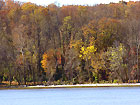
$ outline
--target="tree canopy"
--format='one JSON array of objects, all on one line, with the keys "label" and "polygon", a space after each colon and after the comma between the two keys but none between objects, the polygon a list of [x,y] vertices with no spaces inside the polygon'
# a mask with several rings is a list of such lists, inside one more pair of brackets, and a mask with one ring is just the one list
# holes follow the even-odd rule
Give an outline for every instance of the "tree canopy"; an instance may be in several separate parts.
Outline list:
[{"label": "tree canopy", "polygon": [[29,84],[27,83],[40,84],[44,83],[47,84],[74,84],[79,83],[114,82],[140,82],[140,72],[139,57],[140,49],[139,51],[140,39],[140,1],[134,2],[124,2],[105,4],[100,4],[93,6],[87,6],[71,5],[59,7],[54,4],[51,4],[47,6],[42,6],[31,3],[30,2],[26,3],[17,2],[13,0],[0,0],[0,82],[5,81],[10,81],[10,85],[14,80],[19,84]]}]

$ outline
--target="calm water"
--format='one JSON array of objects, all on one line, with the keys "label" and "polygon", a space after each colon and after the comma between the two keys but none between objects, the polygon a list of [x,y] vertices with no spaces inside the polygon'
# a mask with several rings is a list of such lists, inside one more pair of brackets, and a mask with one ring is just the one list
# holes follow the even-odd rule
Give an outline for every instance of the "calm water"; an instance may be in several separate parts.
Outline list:
[{"label": "calm water", "polygon": [[0,90],[0,105],[140,105],[140,88],[136,87],[131,88],[133,87],[125,88],[122,87],[118,88],[81,88],[63,89],[44,89],[26,90]]}]

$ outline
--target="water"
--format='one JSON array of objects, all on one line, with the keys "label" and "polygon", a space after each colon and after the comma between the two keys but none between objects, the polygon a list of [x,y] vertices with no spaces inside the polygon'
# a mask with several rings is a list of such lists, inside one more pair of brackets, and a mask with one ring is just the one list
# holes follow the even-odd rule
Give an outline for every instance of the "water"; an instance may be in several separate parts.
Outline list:
[{"label": "water", "polygon": [[42,89],[24,90],[0,90],[0,105],[140,105],[140,87],[118,87],[116,88],[78,88],[62,89],[64,88],[58,89]]}]

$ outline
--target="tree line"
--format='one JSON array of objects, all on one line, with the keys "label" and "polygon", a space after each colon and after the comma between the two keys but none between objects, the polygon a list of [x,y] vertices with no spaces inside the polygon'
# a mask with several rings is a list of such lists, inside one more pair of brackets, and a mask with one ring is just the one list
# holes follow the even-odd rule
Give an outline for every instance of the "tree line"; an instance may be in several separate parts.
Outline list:
[{"label": "tree line", "polygon": [[122,1],[118,3],[100,4],[92,6],[70,5],[60,7],[53,4],[46,6],[42,6],[31,3],[30,2],[26,3],[17,2],[12,0],[0,0],[0,82],[5,81],[10,81],[10,83],[15,80],[19,84],[26,84],[29,82],[36,84],[45,82],[49,84],[66,84],[89,83],[94,83],[107,82],[111,83],[116,82],[140,82],[140,64],[139,60],[140,58],[139,54],[140,36],[140,1],[135,2],[131,1],[127,2]]}]

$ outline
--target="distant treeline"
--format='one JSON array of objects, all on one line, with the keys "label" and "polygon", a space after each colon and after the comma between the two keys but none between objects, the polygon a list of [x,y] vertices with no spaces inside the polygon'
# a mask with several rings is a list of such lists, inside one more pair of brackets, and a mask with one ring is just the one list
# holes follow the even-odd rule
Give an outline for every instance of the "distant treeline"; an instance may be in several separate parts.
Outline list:
[{"label": "distant treeline", "polygon": [[79,83],[116,82],[133,82],[135,79],[135,82],[140,82],[140,54],[139,56],[140,50],[139,48],[140,44],[140,2],[132,2],[134,1],[126,2],[123,1],[118,3],[102,4],[97,5],[93,6],[86,6],[72,5],[59,7],[54,4],[51,4],[47,6],[39,6],[35,4],[30,3],[26,3],[16,2],[12,0],[0,0],[0,82],[5,81],[16,81],[20,84],[25,84],[28,82],[33,82],[33,83],[46,81],[49,84],[53,83],[60,84],[67,84],[69,83],[74,84]]}]

